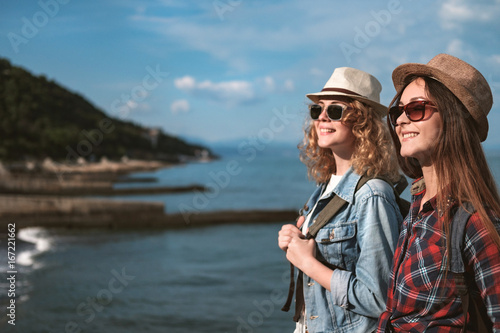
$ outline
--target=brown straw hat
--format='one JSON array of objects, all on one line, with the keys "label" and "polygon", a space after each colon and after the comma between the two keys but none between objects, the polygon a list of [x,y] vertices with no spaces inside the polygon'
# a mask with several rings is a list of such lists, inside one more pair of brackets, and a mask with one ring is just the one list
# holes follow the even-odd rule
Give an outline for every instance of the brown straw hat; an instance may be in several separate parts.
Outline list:
[{"label": "brown straw hat", "polygon": [[346,96],[359,101],[369,106],[381,117],[385,116],[388,112],[388,108],[380,103],[380,94],[382,87],[379,81],[373,76],[363,71],[348,67],[341,67],[335,69],[329,80],[327,82],[321,92],[307,94],[306,96],[316,104],[321,98],[337,96]]},{"label": "brown straw hat", "polygon": [[392,77],[394,85],[398,94],[410,83],[411,77],[418,76],[430,77],[440,82],[450,90],[464,105],[474,120],[474,124],[481,141],[485,140],[487,136],[489,127],[487,117],[493,103],[493,99],[491,90],[486,80],[480,72],[472,66],[465,62],[457,58],[447,54],[438,54],[425,65],[416,63],[409,63],[398,66],[392,73]]}]

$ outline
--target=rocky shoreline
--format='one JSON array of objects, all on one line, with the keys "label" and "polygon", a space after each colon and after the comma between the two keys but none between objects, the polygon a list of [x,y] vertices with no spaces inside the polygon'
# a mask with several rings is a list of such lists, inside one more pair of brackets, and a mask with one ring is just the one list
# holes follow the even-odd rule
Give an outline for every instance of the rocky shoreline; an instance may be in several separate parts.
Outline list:
[{"label": "rocky shoreline", "polygon": [[[105,196],[174,193],[194,191],[205,191],[204,186],[196,184],[172,187],[166,186],[153,186],[138,188],[115,188],[116,183],[130,182],[139,180],[126,177],[129,173],[139,171],[152,171],[168,167],[172,165],[156,161],[126,160],[117,162],[104,159],[97,163],[82,162],[75,164],[64,164],[52,162],[49,158],[40,163],[24,163],[23,165],[15,164],[7,168],[0,165],[0,194],[23,195],[48,195],[71,196]],[[149,178],[146,182],[154,182],[157,180]]]},{"label": "rocky shoreline", "polygon": [[186,186],[156,186],[136,188],[114,188],[116,181],[102,180],[93,181],[69,180],[62,181],[52,178],[31,177],[18,177],[0,180],[0,193],[4,194],[19,195],[49,195],[72,196],[118,196],[148,194],[176,193],[196,191],[202,192],[206,190],[204,186],[195,184]]},{"label": "rocky shoreline", "polygon": [[97,199],[54,197],[50,196],[12,196],[0,195],[0,225],[5,229],[8,223],[16,223],[16,228],[35,227],[68,228],[102,228],[106,229],[139,228],[177,228],[232,223],[265,223],[281,221],[293,221],[296,217],[296,211],[280,210],[262,210],[242,211],[190,212],[174,214],[166,214],[163,203],[151,202],[120,201]]},{"label": "rocky shoreline", "polygon": [[[158,187],[152,186],[136,188],[115,188],[114,183],[138,181],[126,177],[130,172],[143,171],[150,171],[171,166],[164,163],[153,161],[131,161],[88,163],[77,165],[64,165],[46,161],[32,168],[28,166],[21,170],[17,168],[6,168],[0,165],[0,225],[4,230],[9,223],[15,223],[17,228],[32,227],[87,228],[177,228],[228,223],[263,223],[281,221],[293,221],[296,217],[297,212],[288,210],[278,211],[255,210],[249,211],[187,212],[180,214],[166,214],[164,203],[94,198],[85,196],[103,196],[172,193],[191,191],[206,191],[205,186],[197,184],[180,187]],[[155,178],[147,178],[145,182],[155,182]]]}]

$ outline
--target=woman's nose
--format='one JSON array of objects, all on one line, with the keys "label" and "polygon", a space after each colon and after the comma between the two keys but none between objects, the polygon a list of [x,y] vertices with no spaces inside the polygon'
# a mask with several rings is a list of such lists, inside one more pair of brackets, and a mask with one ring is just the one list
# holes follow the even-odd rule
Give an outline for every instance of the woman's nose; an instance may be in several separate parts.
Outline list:
[{"label": "woman's nose", "polygon": [[409,123],[410,121],[411,120],[407,117],[406,112],[402,112],[400,116],[396,119],[396,124],[399,125],[403,124],[404,123]]},{"label": "woman's nose", "polygon": [[318,120],[324,121],[328,121],[329,119],[328,115],[327,114],[327,110],[328,106],[323,106],[322,110],[318,118]]}]

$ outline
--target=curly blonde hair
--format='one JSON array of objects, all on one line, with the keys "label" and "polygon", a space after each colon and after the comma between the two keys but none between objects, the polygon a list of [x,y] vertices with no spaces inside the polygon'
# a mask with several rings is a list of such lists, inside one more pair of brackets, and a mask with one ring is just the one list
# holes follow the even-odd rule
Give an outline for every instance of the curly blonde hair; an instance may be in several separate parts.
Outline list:
[{"label": "curly blonde hair", "polygon": [[[394,146],[387,126],[375,113],[370,107],[356,100],[350,100],[348,104],[353,107],[344,112],[342,123],[351,126],[353,135],[355,136],[355,146],[351,160],[351,164],[355,172],[361,175],[365,174],[371,177],[383,177],[393,182],[397,182],[400,179],[399,168]],[[332,174],[336,174],[336,163],[331,149],[318,147],[318,139],[313,120],[307,120],[304,132],[304,138],[302,143],[298,147],[300,151],[300,160],[307,166],[309,178],[314,180],[319,184],[328,182]]]}]

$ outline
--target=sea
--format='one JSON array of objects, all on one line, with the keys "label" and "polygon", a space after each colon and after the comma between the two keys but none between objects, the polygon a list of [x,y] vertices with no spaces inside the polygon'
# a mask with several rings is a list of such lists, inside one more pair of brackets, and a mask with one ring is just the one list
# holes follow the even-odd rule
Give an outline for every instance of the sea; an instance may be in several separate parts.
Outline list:
[{"label": "sea", "polygon": [[[191,225],[178,229],[150,229],[138,227],[132,230],[24,228],[16,231],[15,274],[5,273],[13,268],[8,266],[6,232],[2,230],[0,269],[0,332],[44,333],[71,332],[101,332],[105,333],[150,332],[184,333],[189,332],[279,333],[293,332],[295,324],[292,320],[293,313],[281,311],[288,289],[290,266],[276,242],[281,225],[295,221],[276,221],[271,223],[231,224],[196,227]],[[116,184],[117,187],[136,186],[180,186],[198,184],[206,186],[209,191],[175,194],[116,197],[112,200],[155,201],[163,202],[167,213],[215,211],[224,210],[300,209],[316,185],[307,178],[305,166],[299,161],[297,148],[290,147],[267,147],[253,150],[222,149],[218,160],[204,163],[192,162],[151,172],[142,172],[131,175],[140,182]],[[486,154],[497,183],[500,178],[500,153],[493,151]],[[157,178],[155,184],[145,180]],[[403,196],[409,198],[406,190]]]}]

